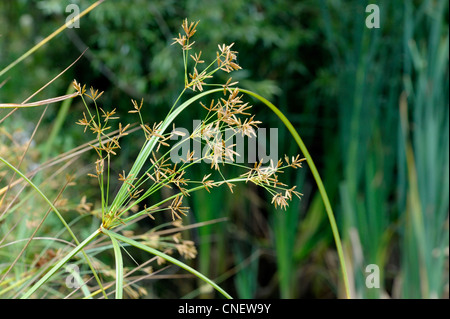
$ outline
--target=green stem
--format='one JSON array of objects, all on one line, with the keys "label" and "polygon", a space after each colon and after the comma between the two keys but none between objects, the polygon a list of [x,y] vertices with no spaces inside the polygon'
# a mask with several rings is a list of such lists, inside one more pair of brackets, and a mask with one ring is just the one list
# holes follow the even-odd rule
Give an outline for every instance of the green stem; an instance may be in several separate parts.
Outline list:
[{"label": "green stem", "polygon": [[350,289],[341,240],[340,239],[339,232],[331,205],[326,191],[320,176],[311,156],[295,128],[280,110],[272,103],[263,97],[251,91],[239,88],[239,91],[254,97],[262,102],[267,106],[278,116],[294,138],[307,161],[317,185],[326,209],[336,246],[339,260],[341,265],[341,270],[342,274],[347,298],[351,298]]},{"label": "green stem", "polygon": [[138,248],[145,251],[162,258],[169,262],[170,262],[188,271],[212,286],[224,296],[229,299],[233,299],[230,295],[211,280],[199,272],[180,261],[174,258],[155,249],[142,244],[134,240],[118,234],[114,232],[102,228],[101,231],[112,238],[122,241]]},{"label": "green stem", "polygon": [[[6,160],[0,156],[0,160],[24,180],[46,201],[58,217],[73,239],[78,246],[80,244],[74,233],[72,231],[70,227],[64,219],[57,209],[53,204],[38,187],[19,170]],[[82,253],[94,275],[96,280],[100,287],[102,287],[100,280],[93,266],[88,257],[83,250]]]},{"label": "green stem", "polygon": [[118,242],[113,236],[110,236],[112,243],[115,255],[116,267],[116,290],[115,295],[116,299],[122,299],[123,295],[123,261],[119,243]]},{"label": "green stem", "polygon": [[0,157],[0,161],[1,161],[5,164],[12,170],[29,184],[37,192],[38,192],[41,197],[48,203],[51,208],[55,213],[68,231],[71,236],[78,245],[79,243],[75,235],[70,228],[67,223],[57,209],[53,204],[42,192],[34,183],[30,180],[19,170],[6,160],[2,157]]},{"label": "green stem", "polygon": [[[128,175],[129,176],[137,177],[139,174],[144,164],[151,154],[154,148],[157,144],[159,138],[157,136],[153,136],[150,140],[146,142],[133,165]],[[205,96],[216,92],[223,91],[223,88],[219,89],[215,89],[207,91],[200,93],[186,101],[173,111],[164,121],[159,129],[159,134],[163,135],[165,131],[180,113],[186,108],[194,102],[199,99]],[[127,192],[128,186],[125,182],[119,190],[111,205],[110,214],[113,215],[119,209],[121,205],[127,197]]]},{"label": "green stem", "polygon": [[48,272],[35,284],[20,298],[22,299],[27,299],[52,276],[66,263],[81,250],[90,242],[101,233],[98,229],[76,247],[67,255],[54,266],[53,266],[49,272]]},{"label": "green stem", "polygon": [[0,77],[2,76],[11,69],[25,59],[31,55],[40,48],[60,33],[66,29],[68,25],[77,21],[82,17],[88,13],[104,1],[105,0],[99,0],[90,6],[82,12],[66,23],[60,27],[44,39],[30,49],[21,56],[6,67],[0,71]]},{"label": "green stem", "polygon": [[[306,147],[295,128],[279,109],[269,101],[263,97],[251,91],[239,88],[239,91],[249,95],[257,99],[262,102],[267,106],[278,116],[294,138],[307,161],[317,185],[323,201],[328,217],[332,231],[336,246],[347,298],[351,298],[347,269],[345,263],[343,250],[337,225],[331,205],[326,191],[317,169]],[[165,120],[160,129],[160,134],[162,134],[176,117],[186,108],[194,102],[203,97],[213,93],[222,92],[224,88],[218,88],[205,91],[193,97],[182,104]],[[140,160],[135,162],[130,172],[133,176],[137,176],[145,161],[148,157],[158,141],[158,137],[153,137],[146,145],[138,156]],[[113,211],[118,209],[121,201],[126,194],[127,187],[124,183],[112,204]]]}]

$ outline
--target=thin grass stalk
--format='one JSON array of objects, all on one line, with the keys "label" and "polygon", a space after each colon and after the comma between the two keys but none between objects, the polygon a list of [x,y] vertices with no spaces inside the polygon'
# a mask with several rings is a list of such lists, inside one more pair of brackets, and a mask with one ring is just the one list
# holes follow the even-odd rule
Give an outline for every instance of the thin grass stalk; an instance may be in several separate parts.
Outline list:
[{"label": "thin grass stalk", "polygon": [[20,299],[27,299],[39,288],[52,276],[66,263],[79,252],[88,244],[101,233],[99,230],[94,232],[76,247],[68,254],[62,259],[48,272],[25,293]]},{"label": "thin grass stalk", "polygon": [[233,299],[230,295],[215,283],[211,280],[199,272],[182,262],[174,258],[155,249],[142,244],[134,240],[121,235],[111,231],[101,228],[101,231],[110,237],[121,241],[129,244],[135,247],[148,252],[152,254],[162,258],[169,262],[170,262],[188,271],[204,281],[213,287],[224,296],[228,299]]},{"label": "thin grass stalk", "polygon": [[0,77],[2,76],[11,69],[25,59],[31,55],[36,51],[43,46],[52,39],[67,28],[67,26],[77,21],[82,17],[91,11],[105,0],[99,0],[90,6],[78,15],[60,27],[44,39],[30,49],[21,56],[6,67],[0,71]]},{"label": "thin grass stalk", "polygon": [[[67,117],[68,111],[72,103],[73,99],[67,99],[62,102],[61,108],[59,110],[52,129],[46,142],[42,156],[42,162],[46,162],[49,157],[53,145],[55,141],[56,136],[58,136],[63,126],[64,122]],[[70,85],[65,95],[69,94],[73,87]]]},{"label": "thin grass stalk", "polygon": [[[241,88],[240,91],[256,98],[262,102],[272,110],[282,121],[294,138],[304,155],[315,179],[317,184],[325,206],[336,245],[347,298],[350,298],[350,294],[346,267],[339,233],[332,209],[325,188],[315,165],[305,145],[297,132],[290,122],[278,108],[266,99],[255,93]],[[143,147],[134,164],[130,172],[130,176],[137,176],[145,162],[150,155],[159,138],[153,136]],[[164,132],[178,115],[186,108],[198,99],[210,94],[222,91],[224,89],[212,89],[201,93],[188,100],[181,105],[170,114],[161,126],[161,132]],[[118,209],[123,201],[126,197],[127,193],[126,185],[124,183],[112,203],[110,213]],[[35,188],[45,199],[45,195],[36,187]],[[23,174],[20,174],[26,181],[32,184]],[[2,161],[7,162],[1,158]],[[12,165],[8,165],[12,168]]]},{"label": "thin grass stalk", "polygon": [[[41,227],[52,209],[51,210],[51,206],[44,215],[37,227],[34,230],[32,234],[29,238],[27,242],[15,259],[9,266],[6,271],[1,278],[0,281],[1,282],[5,279],[8,274],[15,265],[29,245],[35,236],[38,231]],[[68,180],[55,199],[54,203],[58,200],[66,188],[69,182]]]},{"label": "thin grass stalk", "polygon": [[1,161],[17,174],[31,186],[49,205],[55,213],[66,228],[71,236],[78,245],[79,243],[75,235],[72,231],[67,223],[62,216],[58,210],[39,188],[20,171],[17,169],[15,167],[2,157],[0,155],[0,161]]},{"label": "thin grass stalk", "polygon": [[81,289],[82,292],[84,296],[84,299],[92,299],[91,294],[86,284],[93,278],[95,278],[93,276],[85,282],[81,276],[81,274],[70,267],[67,267],[66,270],[73,277],[74,281],[81,284],[80,288],[79,288],[75,289],[69,294],[65,297],[64,298],[64,299],[68,299],[71,295],[75,293],[80,289]]},{"label": "thin grass stalk", "polygon": [[111,236],[110,237],[113,247],[115,256],[116,268],[116,285],[115,298],[118,299],[122,299],[123,297],[123,260],[121,252],[121,249],[119,244],[115,237]]},{"label": "thin grass stalk", "polygon": [[343,250],[338,228],[328,196],[318,171],[306,147],[295,128],[280,110],[272,103],[263,97],[251,91],[240,89],[240,91],[254,97],[262,102],[274,112],[278,116],[294,138],[303,154],[304,155],[313,175],[323,200],[330,224],[335,242],[341,267],[341,271],[346,294],[346,298],[351,298],[347,270],[344,257]]},{"label": "thin grass stalk", "polygon": [[[137,157],[128,175],[129,176],[138,176],[144,164],[151,154],[158,141],[158,137],[153,136],[150,140],[146,142]],[[216,92],[221,90],[216,90],[212,93],[211,90],[199,94],[193,97],[181,105],[172,112],[165,120],[161,125],[160,130],[160,134],[164,134],[165,131],[178,115],[182,111],[192,103],[206,95]],[[126,199],[128,194],[127,189],[128,186],[124,183],[119,190],[111,205],[110,209],[110,213],[114,214],[114,212],[118,210],[120,206]]]},{"label": "thin grass stalk", "polygon": [[[268,107],[278,116],[289,131],[298,145],[304,155],[313,175],[323,200],[328,217],[335,242],[339,259],[344,286],[347,298],[351,298],[347,270],[345,265],[344,254],[338,228],[330,202],[326,191],[320,176],[312,158],[295,128],[280,110],[272,103],[263,97],[251,91],[239,88],[239,91],[255,98],[261,101]],[[181,112],[190,105],[199,99],[207,95],[224,91],[222,88],[205,91],[193,97],[182,104],[170,114],[161,126],[160,134],[163,134],[168,127]],[[137,176],[145,162],[150,155],[157,143],[158,137],[152,137],[144,146],[130,171],[129,176]],[[119,209],[121,202],[127,197],[127,185],[124,183],[120,189],[111,206],[111,213]]]},{"label": "thin grass stalk", "polygon": [[[11,164],[2,157],[0,155],[0,161],[1,161],[20,176],[24,180],[43,198],[55,213],[63,224],[77,245],[81,244],[80,243],[72,231],[70,227],[64,219],[57,209],[53,204],[38,187],[21,172],[18,170]],[[99,285],[102,286],[99,278],[93,266],[88,257],[83,250],[82,253],[94,275]]]}]

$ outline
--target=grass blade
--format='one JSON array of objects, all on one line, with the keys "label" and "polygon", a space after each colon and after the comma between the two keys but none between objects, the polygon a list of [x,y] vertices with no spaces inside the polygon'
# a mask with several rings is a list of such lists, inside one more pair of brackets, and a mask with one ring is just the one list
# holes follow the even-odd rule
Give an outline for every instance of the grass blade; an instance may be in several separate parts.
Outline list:
[{"label": "grass blade", "polygon": [[111,236],[110,237],[113,247],[115,256],[116,268],[116,290],[115,295],[116,299],[122,299],[123,297],[123,260],[119,244],[115,237]]},{"label": "grass blade", "polygon": [[53,265],[52,269],[48,272],[34,285],[20,298],[22,299],[26,299],[28,298],[39,288],[52,276],[66,263],[81,250],[90,242],[96,237],[100,234],[100,231],[97,231],[93,233],[88,237],[68,254],[54,266]]},{"label": "grass blade", "polygon": [[[278,116],[294,138],[306,159],[316,182],[327,212],[328,217],[334,238],[340,263],[343,280],[347,298],[350,298],[350,292],[347,273],[341,241],[337,225],[331,205],[326,191],[320,176],[312,158],[297,131],[283,113],[273,104],[262,96],[251,91],[239,88],[239,91],[255,98],[262,102],[274,112]],[[163,134],[176,117],[185,109],[194,102],[203,97],[213,93],[222,92],[222,88],[205,91],[193,97],[182,104],[170,114],[161,126],[159,134]],[[129,173],[132,176],[137,176],[154,147],[157,144],[158,138],[153,136],[143,148]],[[118,209],[122,200],[127,194],[127,185],[123,184],[111,206],[111,211],[114,212]]]},{"label": "grass blade", "polygon": [[[80,243],[72,231],[70,227],[54,205],[37,186],[20,171],[17,169],[10,163],[0,156],[0,161],[7,165],[11,169],[30,185],[49,205],[58,217],[73,239],[78,246]],[[97,274],[93,266],[88,257],[83,250],[82,253],[94,275],[98,284],[102,287],[101,283]]]},{"label": "grass blade", "polygon": [[338,254],[344,284],[347,298],[351,298],[350,292],[348,278],[341,241],[337,225],[331,205],[326,191],[317,169],[306,147],[295,128],[293,126],[283,113],[274,105],[269,101],[263,97],[251,91],[240,89],[240,91],[254,97],[262,102],[267,106],[278,116],[294,138],[306,159],[316,182],[324,204],[327,213],[334,238]]},{"label": "grass blade", "polygon": [[142,244],[134,240],[121,235],[103,228],[102,227],[101,231],[111,237],[121,241],[129,244],[135,247],[148,252],[152,254],[162,258],[169,262],[170,262],[188,271],[209,284],[213,287],[224,296],[229,299],[233,298],[225,291],[211,280],[205,276],[189,266],[182,262],[174,258],[155,249]]},{"label": "grass blade", "polygon": [[44,39],[34,46],[21,56],[6,67],[0,71],[0,77],[2,76],[11,69],[25,59],[31,55],[41,47],[51,40],[60,33],[66,29],[68,25],[77,21],[82,17],[88,13],[104,1],[105,0],[99,0],[90,6],[78,15],[73,18],[70,22],[71,23],[66,23],[60,27]]}]

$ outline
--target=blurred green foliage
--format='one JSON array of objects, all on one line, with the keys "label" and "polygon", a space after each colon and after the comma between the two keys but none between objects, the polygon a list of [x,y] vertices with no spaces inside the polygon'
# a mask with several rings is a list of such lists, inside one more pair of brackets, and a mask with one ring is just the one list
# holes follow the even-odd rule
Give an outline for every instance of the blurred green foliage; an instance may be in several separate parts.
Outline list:
[{"label": "blurred green foliage", "polygon": [[[183,84],[180,48],[170,45],[179,31],[182,19],[200,20],[196,39],[196,50],[202,50],[205,59],[214,55],[218,44],[234,42],[242,70],[232,76],[243,87],[258,92],[279,106],[299,131],[318,165],[339,220],[351,271],[354,296],[379,299],[387,294],[396,298],[448,297],[448,188],[449,183],[448,24],[448,5],[446,1],[377,1],[381,14],[381,29],[365,28],[365,8],[369,1],[324,0],[320,1],[218,1],[208,0],[186,1],[108,0],[80,21],[80,29],[69,29],[7,74],[7,81],[0,90],[0,102],[20,102],[74,61],[86,48],[90,48],[79,62],[38,97],[45,98],[64,94],[73,79],[104,91],[103,104],[117,109],[124,117],[131,106],[130,99],[144,99],[146,104],[145,121],[158,122],[176,98]],[[197,268],[208,276],[216,277],[235,269],[222,279],[239,297],[312,297],[317,298],[342,296],[342,287],[337,286],[339,273],[326,215],[307,166],[288,178],[305,196],[285,211],[274,210],[268,203],[257,199],[265,195],[250,187],[242,187],[234,194],[223,192],[192,194],[192,222],[228,217],[228,222],[200,228],[191,232],[199,247]],[[51,0],[35,1],[18,0],[0,2],[0,68],[4,67],[65,22],[67,1]],[[80,128],[73,124],[80,116],[83,106],[73,103],[65,120],[64,134],[55,138],[55,155],[84,142]],[[381,289],[367,289],[365,267],[375,263],[381,268],[382,280]],[[296,147],[285,131],[279,130],[279,155],[298,153]],[[256,105],[257,118],[267,127],[281,127],[279,122]],[[134,156],[140,141],[123,148],[121,159],[123,166]],[[44,121],[49,131],[58,114],[58,108],[50,107]],[[408,117],[402,119],[399,103],[403,91],[407,95]],[[18,117],[35,121],[36,112],[20,111]],[[414,167],[406,152],[408,144],[412,146]],[[74,1],[83,11],[91,1]],[[193,109],[185,121],[190,121],[198,113]],[[211,292],[198,291],[202,297],[213,297]],[[180,122],[182,126],[190,128],[191,122]],[[409,126],[402,129],[402,120]]]}]

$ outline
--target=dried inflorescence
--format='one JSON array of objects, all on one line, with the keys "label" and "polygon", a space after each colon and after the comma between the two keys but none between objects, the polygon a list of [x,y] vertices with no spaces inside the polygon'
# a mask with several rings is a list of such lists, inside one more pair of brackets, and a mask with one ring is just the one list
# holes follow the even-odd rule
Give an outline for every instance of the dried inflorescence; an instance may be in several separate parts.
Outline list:
[{"label": "dried inflorescence", "polygon": [[[259,122],[251,113],[252,106],[245,102],[236,82],[231,77],[223,84],[206,83],[216,72],[221,71],[228,73],[241,69],[237,62],[237,52],[233,50],[234,43],[227,45],[219,45],[215,60],[200,71],[200,66],[206,62],[201,59],[203,52],[189,53],[195,47],[192,38],[196,32],[198,22],[190,22],[183,20],[182,27],[184,33],[175,38],[173,44],[179,44],[182,48],[185,73],[185,85],[180,97],[186,89],[204,91],[206,86],[217,86],[223,88],[223,97],[211,100],[207,107],[202,101],[200,105],[208,112],[200,125],[189,135],[175,129],[175,123],[171,132],[165,132],[168,126],[168,118],[179,100],[174,104],[165,120],[160,122],[151,124],[145,123],[143,115],[144,101],[131,100],[133,109],[128,112],[139,115],[140,126],[146,139],[146,145],[152,149],[147,159],[151,167],[139,175],[122,172],[119,176],[119,180],[125,188],[127,197],[120,200],[116,206],[109,208],[106,201],[103,206],[103,227],[112,228],[131,221],[137,217],[145,214],[153,219],[156,212],[169,211],[173,220],[180,219],[188,213],[189,207],[182,205],[183,198],[188,197],[190,192],[200,189],[210,190],[225,184],[232,191],[236,182],[251,182],[266,189],[272,196],[272,205],[286,209],[293,195],[300,198],[301,194],[278,180],[278,176],[286,168],[299,168],[303,159],[298,156],[290,159],[286,156],[284,160],[264,166],[262,162],[255,163],[253,168],[245,168],[239,165],[245,172],[233,178],[227,178],[222,171],[223,165],[233,165],[236,157],[241,155],[235,149],[236,145],[224,140],[221,135],[227,130],[231,130],[233,134],[255,138]],[[110,121],[120,119],[115,109],[107,110],[97,107],[96,102],[103,93],[93,89],[87,95],[85,87],[74,81],[74,87],[79,95],[88,97],[96,106],[96,113],[90,112],[88,107],[82,118],[76,123],[85,127],[84,132],[89,128],[97,137],[99,143],[92,146],[99,156],[96,162],[96,174],[89,174],[102,182],[106,171],[109,175],[110,156],[115,155],[120,146],[120,138],[126,135],[129,125],[123,126],[119,122],[119,133],[111,137],[107,133],[111,128]],[[171,163],[168,155],[172,149],[171,141],[179,137],[184,138],[178,144],[195,140],[205,146],[205,150],[201,154],[191,151],[183,158],[181,164]],[[153,206],[138,209],[138,205],[145,199],[163,188],[169,188],[177,191],[173,196]],[[199,180],[191,180],[186,177],[186,171],[191,165],[203,161],[209,163],[213,171]],[[189,62],[194,64],[190,73],[188,70]],[[218,173],[218,179],[213,178],[214,172]],[[137,213],[126,215],[133,210]]]}]

